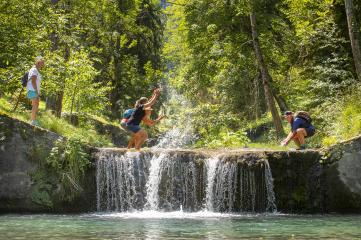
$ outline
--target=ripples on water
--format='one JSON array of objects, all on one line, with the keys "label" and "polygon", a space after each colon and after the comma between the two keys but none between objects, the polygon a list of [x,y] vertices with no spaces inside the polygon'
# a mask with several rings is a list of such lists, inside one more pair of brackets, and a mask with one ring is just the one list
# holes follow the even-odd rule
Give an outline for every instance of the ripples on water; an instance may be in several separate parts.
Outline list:
[{"label": "ripples on water", "polygon": [[241,239],[330,239],[361,239],[361,230],[359,226],[361,220],[361,216],[311,215],[253,214],[242,214],[244,215],[214,213],[205,211],[192,213],[188,213],[180,211],[164,213],[153,211],[143,211],[130,213],[102,213],[79,215],[6,215],[0,216],[0,239],[109,239]]}]

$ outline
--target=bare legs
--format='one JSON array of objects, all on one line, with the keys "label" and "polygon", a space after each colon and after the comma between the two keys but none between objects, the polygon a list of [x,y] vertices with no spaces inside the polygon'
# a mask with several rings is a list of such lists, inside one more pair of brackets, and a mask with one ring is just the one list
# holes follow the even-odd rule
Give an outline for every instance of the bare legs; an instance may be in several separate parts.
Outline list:
[{"label": "bare legs", "polygon": [[129,149],[133,148],[132,147],[135,143],[135,138],[133,133],[131,136],[131,138],[128,143],[127,148]]},{"label": "bare legs", "polygon": [[136,150],[140,150],[140,148],[143,144],[148,138],[148,133],[144,130],[143,129],[139,131],[139,138],[135,140],[135,148]]},{"label": "bare legs", "polygon": [[147,140],[148,136],[147,132],[143,129],[142,129],[135,133],[134,133],[128,143],[128,144],[127,148],[130,149],[134,144],[136,150],[140,151],[141,146],[143,145],[146,140]]},{"label": "bare legs", "polygon": [[144,143],[147,140],[148,136],[147,132],[143,129],[140,130],[140,131],[135,134],[136,135],[135,138],[135,149],[139,151],[141,147]]},{"label": "bare legs", "polygon": [[305,137],[307,136],[307,132],[306,132],[305,128],[300,128],[296,130],[298,131],[297,132],[296,134],[293,138],[293,140],[298,147],[300,147],[305,144]]},{"label": "bare legs", "polygon": [[36,120],[36,116],[38,111],[39,105],[39,98],[35,98],[31,100],[32,104],[31,119],[31,121],[35,121]]}]

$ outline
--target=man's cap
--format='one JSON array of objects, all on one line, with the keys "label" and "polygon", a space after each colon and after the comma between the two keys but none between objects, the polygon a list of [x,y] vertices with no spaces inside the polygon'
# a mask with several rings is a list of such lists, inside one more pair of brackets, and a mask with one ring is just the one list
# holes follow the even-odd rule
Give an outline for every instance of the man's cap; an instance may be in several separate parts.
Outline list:
[{"label": "man's cap", "polygon": [[291,111],[285,111],[283,116],[286,117],[284,116],[292,115],[294,113]]}]

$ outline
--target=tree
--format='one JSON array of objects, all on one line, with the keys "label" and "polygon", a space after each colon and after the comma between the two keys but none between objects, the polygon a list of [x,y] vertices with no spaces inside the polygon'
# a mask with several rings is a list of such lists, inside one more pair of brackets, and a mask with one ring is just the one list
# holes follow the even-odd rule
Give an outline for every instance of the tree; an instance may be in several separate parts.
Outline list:
[{"label": "tree", "polygon": [[280,116],[277,109],[270,85],[269,85],[271,77],[270,77],[267,66],[265,63],[259,43],[257,30],[256,19],[255,13],[251,9],[250,15],[250,19],[253,45],[255,53],[261,73],[264,90],[267,102],[269,109],[271,112],[276,132],[278,138],[281,138],[284,133]]},{"label": "tree", "polygon": [[353,12],[354,12],[353,1],[351,0],[345,0],[345,5],[347,20],[349,36],[350,41],[352,50],[354,63],[357,75],[359,80],[361,81],[361,55],[359,37],[359,30],[358,25]]},{"label": "tree", "polygon": [[100,114],[102,109],[109,103],[106,97],[110,89],[107,85],[100,83],[93,82],[92,80],[98,73],[93,66],[93,62],[89,58],[88,53],[84,50],[80,50],[80,51],[72,53],[70,59],[66,63],[66,67],[69,73],[67,76],[64,76],[65,83],[64,100],[65,98],[64,105],[69,110],[71,115],[74,111],[79,112],[97,113]]}]

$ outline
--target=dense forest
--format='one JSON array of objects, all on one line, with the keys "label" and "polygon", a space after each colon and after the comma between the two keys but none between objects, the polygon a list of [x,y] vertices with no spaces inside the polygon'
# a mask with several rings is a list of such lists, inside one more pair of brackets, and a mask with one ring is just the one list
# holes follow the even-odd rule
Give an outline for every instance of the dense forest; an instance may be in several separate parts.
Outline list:
[{"label": "dense forest", "polygon": [[[361,55],[360,48],[361,2],[349,0],[216,0],[79,0],[75,1],[65,0],[12,0],[0,2],[0,82],[1,110],[10,112],[21,90],[20,78],[33,65],[33,59],[39,55],[44,56],[46,63],[42,88],[43,116],[61,118],[64,113],[87,114],[116,122],[124,110],[133,106],[136,100],[143,96],[149,96],[156,85],[163,89],[161,101],[156,105],[154,115],[163,111],[168,115],[168,119],[151,131],[156,135],[175,127],[192,127],[192,135],[196,136],[195,147],[234,147],[248,145],[250,140],[245,133],[250,129],[262,128],[263,132],[255,141],[272,144],[276,144],[290,129],[280,116],[282,112],[288,110],[304,110],[310,112],[318,132],[309,143],[314,147],[326,146],[361,133]],[[22,100],[17,112],[26,111],[26,100]]]}]

